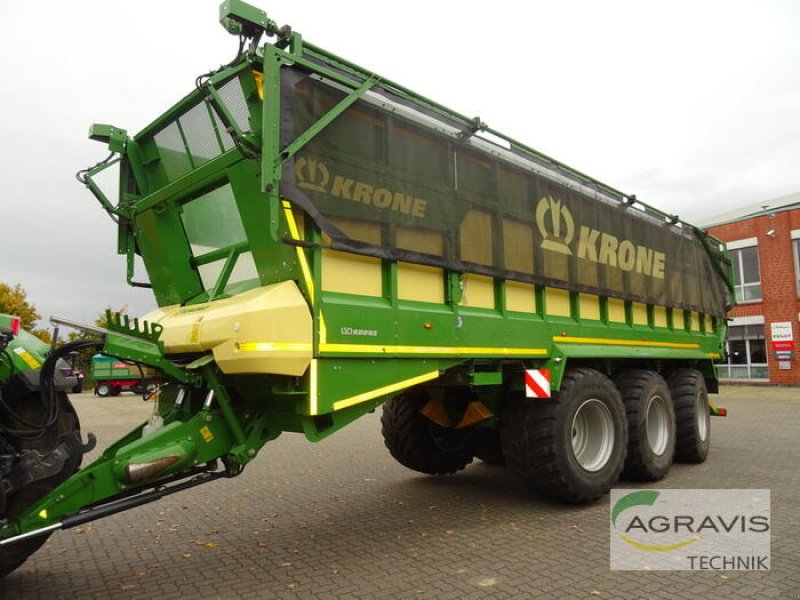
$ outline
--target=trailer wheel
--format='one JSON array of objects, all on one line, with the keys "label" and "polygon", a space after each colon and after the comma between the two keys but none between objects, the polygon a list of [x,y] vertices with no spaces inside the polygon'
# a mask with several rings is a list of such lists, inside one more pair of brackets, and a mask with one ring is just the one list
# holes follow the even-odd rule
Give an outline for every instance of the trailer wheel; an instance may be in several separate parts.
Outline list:
[{"label": "trailer wheel", "polygon": [[112,386],[104,382],[101,382],[96,385],[95,392],[98,396],[103,397],[109,397],[112,393]]},{"label": "trailer wheel", "polygon": [[708,395],[703,375],[699,371],[692,369],[678,369],[669,376],[668,382],[672,393],[676,417],[676,428],[677,436],[675,456],[676,461],[688,463],[701,463],[705,461],[710,447],[710,410],[708,404]]},{"label": "trailer wheel", "polygon": [[[6,513],[2,516],[10,521],[14,519],[26,509],[48,493],[75,472],[80,465],[82,456],[78,455],[69,459],[59,474],[30,484],[7,497]],[[64,393],[58,392],[60,407],[58,420],[46,430],[44,435],[34,440],[19,439],[15,438],[11,440],[17,451],[30,450],[49,451],[56,446],[62,436],[75,432],[80,432],[80,425],[76,412]],[[0,579],[17,568],[46,541],[50,534],[46,534],[5,545],[0,547]],[[31,422],[41,423],[48,417],[38,392],[16,400],[9,400],[10,407],[19,417]],[[4,425],[12,427],[19,424],[17,420],[4,411],[1,418]]]},{"label": "trailer wheel", "polygon": [[384,442],[390,453],[396,460],[406,467],[419,472],[438,475],[451,474],[463,469],[473,460],[469,437],[473,433],[466,430],[453,430],[442,427],[432,422],[419,411],[428,401],[428,394],[423,388],[412,388],[401,393],[384,404],[381,421]]},{"label": "trailer wheel", "polygon": [[675,415],[670,390],[663,378],[656,372],[648,370],[630,370],[624,372],[616,381],[626,410],[628,430],[628,448],[623,477],[636,481],[654,481],[662,479],[669,470],[672,464],[676,445],[676,432]]},{"label": "trailer wheel", "polygon": [[627,443],[627,427],[624,408],[618,391],[611,380],[596,370],[585,368],[575,368],[567,371],[563,378],[560,391],[549,401],[533,400],[518,396],[507,399],[501,417],[501,436],[504,454],[510,466],[527,484],[548,496],[573,504],[588,503],[604,495],[618,480],[624,465]]}]

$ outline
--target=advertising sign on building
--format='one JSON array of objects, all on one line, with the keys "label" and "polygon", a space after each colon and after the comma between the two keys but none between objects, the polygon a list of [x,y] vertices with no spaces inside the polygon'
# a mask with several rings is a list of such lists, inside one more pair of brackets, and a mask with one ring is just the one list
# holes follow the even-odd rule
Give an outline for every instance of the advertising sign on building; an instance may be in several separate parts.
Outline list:
[{"label": "advertising sign on building", "polygon": [[794,346],[792,322],[774,322],[770,324],[771,334],[771,345],[776,358],[780,361],[790,360],[794,358]]}]

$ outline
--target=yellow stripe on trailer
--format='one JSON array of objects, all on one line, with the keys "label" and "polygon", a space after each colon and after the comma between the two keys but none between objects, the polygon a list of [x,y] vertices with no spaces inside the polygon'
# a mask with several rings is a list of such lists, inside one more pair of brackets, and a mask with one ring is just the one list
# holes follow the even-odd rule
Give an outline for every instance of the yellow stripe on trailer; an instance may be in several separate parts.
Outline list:
[{"label": "yellow stripe on trailer", "polygon": [[320,343],[319,352],[340,353],[357,353],[403,355],[483,355],[488,356],[492,355],[507,356],[544,356],[548,354],[548,350],[543,348],[516,348],[494,347],[466,347],[444,346],[418,346],[384,345],[344,344],[338,343]]},{"label": "yellow stripe on trailer", "polygon": [[630,340],[614,338],[594,338],[566,336],[553,336],[553,342],[558,343],[590,344],[653,347],[687,349],[699,349],[699,344],[695,343],[681,343],[663,342],[643,340]]},{"label": "yellow stripe on trailer", "polygon": [[436,370],[408,379],[389,385],[378,388],[347,398],[334,402],[333,407],[334,411],[346,408],[410,387],[426,382],[439,377],[439,371]]}]

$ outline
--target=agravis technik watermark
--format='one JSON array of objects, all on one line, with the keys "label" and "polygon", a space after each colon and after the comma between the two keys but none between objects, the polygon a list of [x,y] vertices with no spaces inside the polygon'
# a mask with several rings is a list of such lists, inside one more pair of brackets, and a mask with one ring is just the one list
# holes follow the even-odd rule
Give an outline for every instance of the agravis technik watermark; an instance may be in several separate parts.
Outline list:
[{"label": "agravis technik watermark", "polygon": [[770,570],[770,491],[761,489],[717,490],[690,490],[676,489],[654,490],[633,490],[615,489],[611,491],[610,514],[610,567],[615,570]]}]

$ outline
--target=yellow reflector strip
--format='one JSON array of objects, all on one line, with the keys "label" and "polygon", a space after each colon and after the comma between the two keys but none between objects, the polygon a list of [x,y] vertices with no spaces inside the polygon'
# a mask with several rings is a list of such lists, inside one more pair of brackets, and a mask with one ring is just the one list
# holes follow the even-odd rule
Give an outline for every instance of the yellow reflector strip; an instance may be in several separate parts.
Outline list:
[{"label": "yellow reflector strip", "polygon": [[636,340],[613,339],[607,338],[591,338],[564,336],[553,336],[553,342],[558,343],[571,343],[590,344],[613,345],[632,346],[655,347],[690,349],[699,349],[699,344],[693,343],[678,343]]},{"label": "yellow reflector strip", "polygon": [[384,345],[369,345],[326,343],[320,343],[320,352],[353,353],[388,354],[400,354],[413,355],[426,354],[449,355],[502,355],[525,356],[538,356],[547,355],[548,351],[543,348],[511,348],[489,347],[458,347],[436,346],[406,346]]},{"label": "yellow reflector strip", "polygon": [[323,314],[320,309],[319,316],[319,340],[320,344],[324,345],[327,340],[327,330]]},{"label": "yellow reflector strip", "polygon": [[339,410],[382,396],[437,378],[439,375],[439,370],[431,372],[376,389],[344,399],[334,402],[333,407],[334,410]]},{"label": "yellow reflector strip", "polygon": [[310,364],[309,387],[310,404],[309,411],[311,415],[317,415],[319,410],[318,405],[318,363],[316,359],[312,359]]},{"label": "yellow reflector strip", "polygon": [[246,352],[271,352],[275,351],[286,352],[301,352],[308,353],[312,351],[313,347],[311,343],[305,342],[250,342],[238,344],[238,350]]},{"label": "yellow reflector strip", "polygon": [[721,358],[721,357],[720,353],[708,353],[708,356],[713,359],[717,359]]},{"label": "yellow reflector strip", "polygon": [[39,517],[46,520],[48,517],[48,513],[46,509],[42,509],[38,514]]}]

